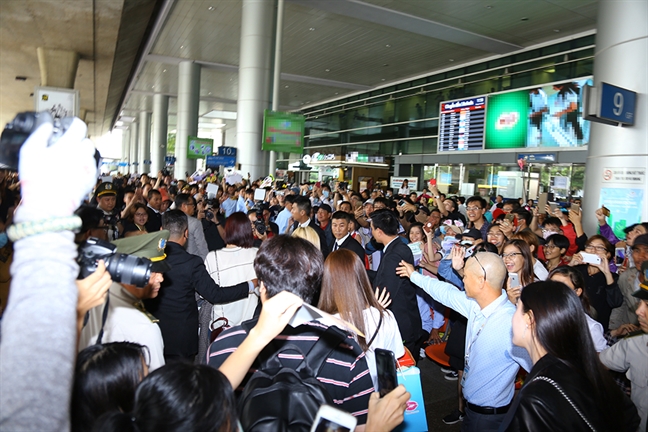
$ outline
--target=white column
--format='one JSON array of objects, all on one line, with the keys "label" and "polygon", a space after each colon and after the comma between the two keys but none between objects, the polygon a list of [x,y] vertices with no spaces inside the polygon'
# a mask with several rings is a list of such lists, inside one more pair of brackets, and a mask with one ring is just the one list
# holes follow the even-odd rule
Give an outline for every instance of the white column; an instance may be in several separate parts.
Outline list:
[{"label": "white column", "polygon": [[165,167],[165,159],[167,146],[168,114],[168,109],[169,97],[161,94],[155,94],[153,100],[153,108],[151,142],[151,163],[150,170],[155,175]]},{"label": "white column", "polygon": [[131,142],[130,147],[130,173],[137,173],[141,172],[139,163],[138,142],[139,137],[138,134],[138,124],[134,122],[129,126]]},{"label": "white column", "polygon": [[[125,162],[128,164],[130,163],[130,130],[127,129],[122,131],[122,141],[121,162]],[[129,172],[130,165],[124,167],[120,167],[119,172],[125,174]]]},{"label": "white column", "polygon": [[179,64],[178,104],[177,123],[177,131],[175,149],[175,177],[179,179],[185,179],[185,172],[192,174],[195,168],[195,164],[187,159],[188,136],[197,136],[198,128],[198,117],[200,86],[200,65],[191,61],[184,61]]},{"label": "white column", "polygon": [[252,180],[267,175],[268,167],[266,154],[261,150],[263,111],[270,107],[269,94],[270,61],[274,10],[274,2],[266,0],[242,0],[242,18],[241,33],[237,115],[237,132],[238,162],[244,175],[250,172]]},{"label": "white column", "polygon": [[592,123],[585,178],[583,206],[583,220],[585,232],[590,236],[597,232],[596,219],[591,216],[599,205],[602,188],[623,189],[643,189],[642,221],[648,220],[648,190],[645,178],[643,183],[631,184],[604,180],[604,171],[609,168],[647,168],[648,163],[648,85],[645,74],[648,69],[648,4],[644,1],[629,1],[601,0],[598,4],[598,12],[594,76],[595,86],[600,89],[601,81],[637,92],[636,117],[634,126],[626,127],[613,126],[597,123]]},{"label": "white column", "polygon": [[[279,111],[279,102],[281,74],[282,39],[283,29],[283,22],[284,0],[278,0],[277,7],[277,13],[275,39],[274,66],[273,75],[272,100],[272,111]],[[276,170],[276,166],[277,152],[271,151],[269,155],[269,173],[274,177]]]},{"label": "white column", "polygon": [[139,117],[139,152],[140,172],[143,173],[150,173],[150,163],[149,163],[151,156],[150,151],[151,113],[142,110]]}]

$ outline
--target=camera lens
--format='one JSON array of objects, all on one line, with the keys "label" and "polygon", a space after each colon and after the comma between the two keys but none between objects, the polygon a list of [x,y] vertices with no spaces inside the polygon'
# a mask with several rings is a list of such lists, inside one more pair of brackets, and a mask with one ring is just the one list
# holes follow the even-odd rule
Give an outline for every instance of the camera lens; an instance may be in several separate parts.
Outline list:
[{"label": "camera lens", "polygon": [[12,122],[14,130],[17,132],[27,133],[28,134],[32,132],[35,127],[36,119],[36,115],[33,113],[19,113]]},{"label": "camera lens", "polygon": [[147,259],[119,253],[116,253],[106,261],[106,267],[113,281],[135,286],[138,287],[143,287],[148,284],[150,276],[152,263]]}]

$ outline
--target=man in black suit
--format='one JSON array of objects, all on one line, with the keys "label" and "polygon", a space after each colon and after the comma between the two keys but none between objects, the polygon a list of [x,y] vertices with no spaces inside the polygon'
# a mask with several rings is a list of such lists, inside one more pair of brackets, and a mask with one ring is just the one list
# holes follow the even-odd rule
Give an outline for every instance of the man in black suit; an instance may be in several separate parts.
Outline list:
[{"label": "man in black suit", "polygon": [[175,361],[186,361],[193,362],[198,350],[198,311],[195,295],[196,291],[210,303],[226,303],[246,298],[254,285],[250,282],[244,282],[233,287],[219,287],[209,275],[201,258],[184,250],[188,235],[188,224],[187,217],[181,210],[172,210],[164,213],[162,227],[171,233],[165,249],[167,262],[172,269],[164,273],[164,281],[157,297],[146,302],[147,310],[157,318],[164,342],[164,356],[167,363]]},{"label": "man in black suit", "polygon": [[153,232],[161,230],[162,216],[160,212],[162,201],[161,193],[157,190],[153,189],[148,192],[147,196],[148,206],[147,204],[148,219],[145,225],[147,232]]},{"label": "man in black suit", "polygon": [[388,308],[392,311],[398,324],[401,335],[404,339],[404,344],[416,358],[419,351],[423,338],[422,324],[416,297],[416,288],[407,278],[403,278],[395,274],[401,260],[414,265],[413,255],[410,249],[398,236],[399,223],[397,217],[392,211],[386,209],[376,211],[371,214],[371,222],[372,234],[376,241],[384,245],[382,258],[377,271],[368,271],[373,286],[381,288],[386,287],[391,297],[392,303]]},{"label": "man in black suit", "polygon": [[321,228],[314,223],[311,223],[311,212],[312,208],[310,200],[306,197],[300,196],[295,199],[291,210],[292,218],[295,221],[290,231],[291,235],[293,231],[299,227],[312,227],[316,232],[320,240],[320,248],[325,260],[330,251],[325,235]]},{"label": "man in black suit", "polygon": [[350,231],[351,215],[342,211],[338,211],[333,214],[330,224],[333,236],[336,238],[333,244],[332,251],[335,251],[339,249],[347,249],[352,251],[357,254],[364,266],[365,264],[365,251],[361,244],[350,235]]}]

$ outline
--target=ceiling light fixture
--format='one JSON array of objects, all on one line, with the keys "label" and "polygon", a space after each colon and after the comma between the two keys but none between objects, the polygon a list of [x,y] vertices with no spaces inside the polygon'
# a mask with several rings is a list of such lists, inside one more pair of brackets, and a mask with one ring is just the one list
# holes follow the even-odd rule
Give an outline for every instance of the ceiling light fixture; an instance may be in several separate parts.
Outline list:
[{"label": "ceiling light fixture", "polygon": [[310,31],[315,31],[315,28],[314,27],[310,27],[309,30]]},{"label": "ceiling light fixture", "polygon": [[382,77],[381,81],[385,81],[384,77],[383,79]]},{"label": "ceiling light fixture", "polygon": [[530,19],[528,17],[525,17],[521,18],[521,21],[527,21]]},{"label": "ceiling light fixture", "polygon": [[382,67],[385,67],[390,66],[386,63],[382,65],[384,66]]},{"label": "ceiling light fixture", "polygon": [[210,11],[213,11],[215,9],[213,8],[215,7],[212,6],[208,7],[209,12]]},{"label": "ceiling light fixture", "polygon": [[560,31],[560,29],[555,29],[553,30],[555,33],[559,33]]},{"label": "ceiling light fixture", "polygon": [[386,44],[385,47],[390,48],[391,48],[391,45],[390,44]]},{"label": "ceiling light fixture", "polygon": [[163,73],[166,73],[167,71],[167,69],[163,69]]},{"label": "ceiling light fixture", "polygon": [[285,85],[284,88],[289,88],[289,86],[287,85]]},{"label": "ceiling light fixture", "polygon": [[447,60],[450,62],[454,62],[454,59],[450,58],[452,59]]},{"label": "ceiling light fixture", "polygon": [[23,81],[23,82],[27,80],[27,77],[25,76],[16,76],[15,79],[17,81]]},{"label": "ceiling light fixture", "polygon": [[208,95],[211,95],[212,93],[213,92],[208,92]]},{"label": "ceiling light fixture", "polygon": [[180,49],[184,49],[184,45],[182,45],[181,44]]},{"label": "ceiling light fixture", "polygon": [[325,69],[325,72],[330,72],[330,69]]},{"label": "ceiling light fixture", "polygon": [[490,9],[494,8],[493,7],[492,5],[486,5],[485,8]]},{"label": "ceiling light fixture", "polygon": [[156,87],[154,85],[150,87],[153,89]]}]

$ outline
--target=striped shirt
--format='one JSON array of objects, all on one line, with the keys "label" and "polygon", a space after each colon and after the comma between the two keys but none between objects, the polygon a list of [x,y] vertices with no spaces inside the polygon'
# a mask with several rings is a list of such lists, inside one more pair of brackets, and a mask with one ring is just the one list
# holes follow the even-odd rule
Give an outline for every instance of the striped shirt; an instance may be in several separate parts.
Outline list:
[{"label": "striped shirt", "polygon": [[[358,419],[358,424],[365,424],[369,398],[374,389],[364,352],[349,333],[348,339],[331,352],[316,378],[322,383],[334,402],[339,408],[352,414]],[[282,333],[271,342],[272,350],[264,350],[254,362],[238,390],[242,390],[251,376],[267,358],[266,356],[287,344],[295,345],[299,350],[285,350],[278,355],[284,367],[297,368],[303,359],[303,355],[309,351],[328,327],[318,321],[311,321],[295,328],[287,326]],[[227,358],[243,341],[247,335],[247,331],[241,326],[236,326],[224,331],[210,346],[207,359],[208,364],[216,368],[220,367]]]}]

